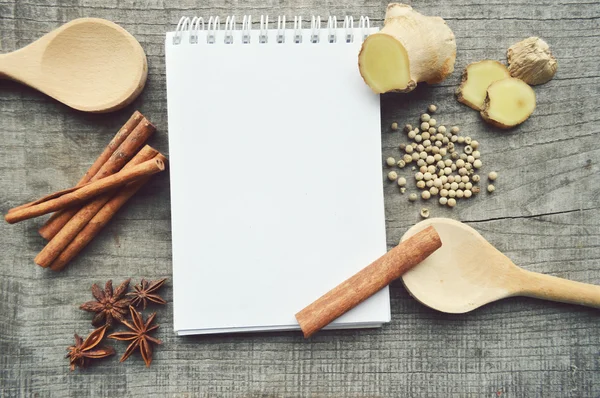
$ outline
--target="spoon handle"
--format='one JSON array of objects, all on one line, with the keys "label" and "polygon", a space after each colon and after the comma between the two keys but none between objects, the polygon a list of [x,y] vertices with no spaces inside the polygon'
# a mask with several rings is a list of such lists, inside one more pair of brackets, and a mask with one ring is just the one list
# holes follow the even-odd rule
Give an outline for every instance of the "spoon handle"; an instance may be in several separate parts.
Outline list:
[{"label": "spoon handle", "polygon": [[560,302],[580,305],[597,308],[600,308],[600,286],[573,281],[553,276],[523,270],[524,274],[522,281],[523,285],[519,295]]}]

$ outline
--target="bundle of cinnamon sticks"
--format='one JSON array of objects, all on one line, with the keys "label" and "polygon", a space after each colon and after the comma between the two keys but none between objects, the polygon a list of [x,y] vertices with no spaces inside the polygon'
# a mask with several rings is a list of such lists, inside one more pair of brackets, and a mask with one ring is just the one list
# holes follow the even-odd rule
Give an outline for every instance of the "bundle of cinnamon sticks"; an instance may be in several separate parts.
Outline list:
[{"label": "bundle of cinnamon sticks", "polygon": [[149,179],[154,174],[164,170],[166,158],[155,149],[147,145],[143,146],[145,142],[154,132],[156,128],[137,110],[119,131],[79,182],[74,187],[48,195],[38,200],[10,209],[4,219],[11,224],[45,214],[55,212],[52,216],[39,230],[40,235],[49,241],[42,251],[35,257],[35,263],[43,267],[58,271],[62,270],[100,231],[116,213]]}]

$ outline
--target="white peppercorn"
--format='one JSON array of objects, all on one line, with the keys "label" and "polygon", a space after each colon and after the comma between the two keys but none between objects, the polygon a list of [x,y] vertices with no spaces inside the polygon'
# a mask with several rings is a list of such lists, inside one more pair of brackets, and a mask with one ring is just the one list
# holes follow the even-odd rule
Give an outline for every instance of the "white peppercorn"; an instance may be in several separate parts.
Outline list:
[{"label": "white peppercorn", "polygon": [[464,191],[460,189],[456,190],[456,197],[458,198],[462,198],[464,195]]},{"label": "white peppercorn", "polygon": [[465,198],[469,198],[473,195],[472,194],[471,190],[467,189],[464,192],[464,196]]},{"label": "white peppercorn", "polygon": [[465,167],[467,170],[472,170],[473,167],[471,163],[467,163],[466,162]]},{"label": "white peppercorn", "polygon": [[404,127],[404,131],[408,133],[409,132],[413,130],[413,128],[411,124],[406,124]]},{"label": "white peppercorn", "polygon": [[443,184],[441,179],[439,178],[435,178],[433,183],[435,187],[439,188],[442,187]]},{"label": "white peppercorn", "polygon": [[442,157],[442,156],[438,154],[434,154],[434,156],[433,157],[435,162],[437,162],[441,161]]},{"label": "white peppercorn", "polygon": [[420,151],[420,155],[419,153],[421,159],[425,160],[427,157],[428,156],[426,151],[422,151],[421,153]]},{"label": "white peppercorn", "polygon": [[426,148],[427,147],[431,146],[431,141],[429,139],[425,139],[423,136],[424,139],[423,144]]},{"label": "white peppercorn", "polygon": [[480,180],[480,176],[476,174],[472,176],[471,179],[475,182],[479,182]]},{"label": "white peppercorn", "polygon": [[440,155],[445,156],[446,156],[447,152],[447,149],[445,148],[440,148]]},{"label": "white peppercorn", "polygon": [[471,137],[467,136],[465,138],[465,143],[468,145],[470,145],[472,141]]},{"label": "white peppercorn", "polygon": [[397,173],[394,171],[390,171],[388,174],[388,179],[391,181],[393,181],[397,179],[398,177]]},{"label": "white peppercorn", "polygon": [[477,149],[479,146],[479,142],[475,140],[472,140],[470,144],[473,149]]},{"label": "white peppercorn", "polygon": [[474,159],[479,159],[480,157],[481,156],[479,151],[473,151],[472,155]]},{"label": "white peppercorn", "polygon": [[416,136],[417,135],[415,131],[409,131],[408,134],[408,138],[410,139],[414,139]]},{"label": "white peppercorn", "polygon": [[487,188],[488,192],[491,193],[495,191],[495,186],[491,184],[489,184]]},{"label": "white peppercorn", "polygon": [[453,198],[456,196],[456,191],[452,189],[451,188],[448,192],[448,197]]},{"label": "white peppercorn", "polygon": [[435,126],[437,123],[436,119],[431,118],[429,121],[429,125],[431,126]]},{"label": "white peppercorn", "polygon": [[418,143],[422,141],[422,136],[420,134],[416,134],[418,135],[415,135],[413,139]]},{"label": "white peppercorn", "polygon": [[422,131],[428,131],[429,127],[430,127],[429,123],[425,122],[424,122],[422,123],[421,123],[420,127]]},{"label": "white peppercorn", "polygon": [[457,167],[455,164],[452,164],[450,167],[452,171],[456,171]]},{"label": "white peppercorn", "polygon": [[426,163],[431,164],[432,164],[436,161],[435,160],[433,156],[427,156],[426,159]]},{"label": "white peppercorn", "polygon": [[464,152],[467,154],[471,154],[473,151],[472,147],[470,145],[466,145],[464,148]]},{"label": "white peppercorn", "polygon": [[440,179],[442,182],[442,184],[446,184],[448,181],[448,177],[446,176],[441,176]]},{"label": "white peppercorn", "polygon": [[428,131],[431,135],[433,135],[437,133],[437,129],[434,127],[430,127]]},{"label": "white peppercorn", "polygon": [[464,153],[460,154],[460,159],[462,159],[464,161],[468,160],[467,159],[467,157],[468,155]]},{"label": "white peppercorn", "polygon": [[444,144],[448,144],[449,143],[449,139],[447,137],[443,137],[441,141],[443,145]]},{"label": "white peppercorn", "polygon": [[450,186],[452,188],[450,189],[456,191],[458,188],[458,183],[456,182],[452,182]]},{"label": "white peppercorn", "polygon": [[460,168],[464,167],[465,163],[465,161],[461,159],[460,159],[455,162],[457,163],[455,163],[458,168]]},{"label": "white peppercorn", "polygon": [[419,154],[415,152],[413,152],[412,155],[412,159],[415,161],[419,160]]},{"label": "white peppercorn", "polygon": [[476,160],[475,159],[474,156],[470,155],[468,156],[467,157],[467,162],[472,163]]},{"label": "white peppercorn", "polygon": [[419,170],[420,173],[426,173],[428,169],[427,170],[427,166],[423,165],[425,166],[421,166]]},{"label": "white peppercorn", "polygon": [[417,188],[422,189],[424,189],[426,185],[425,186],[425,181],[421,180],[416,183]]},{"label": "white peppercorn", "polygon": [[417,166],[421,167],[426,165],[425,161],[423,159],[419,159],[418,161],[417,159]]},{"label": "white peppercorn", "polygon": [[435,135],[435,139],[439,141],[443,140],[443,138],[445,138],[443,134],[439,133]]},{"label": "white peppercorn", "polygon": [[429,191],[425,190],[426,191],[422,191],[421,194],[422,199],[427,200],[431,197],[431,195]]},{"label": "white peppercorn", "polygon": [[478,186],[474,186],[471,190],[473,194],[478,194],[480,192],[480,188]]},{"label": "white peppercorn", "polygon": [[439,191],[440,196],[444,197],[448,196],[449,192],[447,189],[444,188]]},{"label": "white peppercorn", "polygon": [[429,165],[428,167],[427,165],[427,170],[430,174],[434,175],[436,172],[436,167],[433,165]]},{"label": "white peppercorn", "polygon": [[436,163],[436,167],[441,170],[443,171],[444,167],[445,169],[445,165],[444,161],[440,160]]},{"label": "white peppercorn", "polygon": [[473,186],[472,183],[468,182],[466,183],[465,184],[465,190],[471,190]]},{"label": "white peppercorn", "polygon": [[407,179],[403,177],[399,177],[397,181],[397,184],[402,187],[403,186],[405,186],[407,182],[406,180]]},{"label": "white peppercorn", "polygon": [[448,183],[453,183],[455,180],[455,176],[451,175],[449,175],[448,178]]},{"label": "white peppercorn", "polygon": [[425,151],[424,150],[424,146],[421,144],[417,144],[415,149],[419,152]]},{"label": "white peppercorn", "polygon": [[397,162],[397,166],[400,168],[404,168],[406,166],[406,162],[405,164],[404,160],[400,160]]},{"label": "white peppercorn", "polygon": [[447,144],[447,147],[448,151],[453,152],[455,148],[454,145],[455,144],[451,142]]},{"label": "white peppercorn", "polygon": [[476,159],[473,164],[473,168],[474,166],[477,170],[478,169],[482,167],[482,161],[480,159]]},{"label": "white peppercorn", "polygon": [[451,189],[450,188],[450,185],[452,185],[448,182],[446,182],[445,184],[444,182],[443,188],[447,190]]},{"label": "white peppercorn", "polygon": [[406,153],[403,157],[404,162],[407,164],[411,163],[413,160],[411,155],[407,154]]},{"label": "white peppercorn", "polygon": [[461,176],[461,182],[465,183],[469,182],[470,179],[469,176],[463,175],[465,176]]},{"label": "white peppercorn", "polygon": [[435,113],[437,110],[437,106],[433,104],[432,104],[428,106],[428,112],[431,113]]},{"label": "white peppercorn", "polygon": [[[425,132],[421,133],[421,135],[424,140],[428,140],[430,137],[430,133],[428,132]],[[424,142],[425,147],[426,146]]]},{"label": "white peppercorn", "polygon": [[439,193],[439,189],[434,185],[434,186],[430,187],[429,191],[432,196],[434,196],[438,194]]},{"label": "white peppercorn", "polygon": [[446,205],[448,201],[447,197],[443,197],[445,196],[439,198],[439,203],[442,205]]},{"label": "white peppercorn", "polygon": [[428,218],[430,214],[428,209],[426,208],[422,208],[420,211],[420,213],[421,217],[426,218]]},{"label": "white peppercorn", "polygon": [[415,175],[415,180],[420,181],[418,180],[423,180],[424,176],[425,175],[421,172],[417,172]]},{"label": "white peppercorn", "polygon": [[429,114],[425,113],[421,115],[420,120],[423,122],[428,122],[431,118]]},{"label": "white peppercorn", "polygon": [[468,174],[468,170],[467,169],[463,167],[458,170],[458,174],[461,176],[467,175]]},{"label": "white peppercorn", "polygon": [[495,181],[496,180],[498,176],[497,172],[493,171],[488,174],[488,179],[492,181]]},{"label": "white peppercorn", "polygon": [[444,134],[448,131],[447,130],[445,126],[441,125],[437,129],[439,133]]},{"label": "white peppercorn", "polygon": [[396,130],[398,130],[398,124],[397,122],[393,122],[391,125],[391,129],[395,131]]},{"label": "white peppercorn", "polygon": [[459,144],[463,144],[464,142],[464,137],[462,136],[458,136],[457,141]]},{"label": "white peppercorn", "polygon": [[437,154],[439,154],[441,149],[439,147],[435,146],[433,147],[432,148],[432,153]]},{"label": "white peppercorn", "polygon": [[458,126],[453,126],[450,131],[452,132],[450,133],[457,134],[458,134],[460,130]]},{"label": "white peppercorn", "polygon": [[443,144],[442,141],[435,141],[434,144],[436,147],[441,148]]},{"label": "white peppercorn", "polygon": [[386,162],[387,166],[392,167],[396,165],[396,160],[392,157],[388,157],[386,160]]},{"label": "white peppercorn", "polygon": [[446,175],[450,175],[452,172],[452,171],[451,167],[446,167],[444,168],[444,172]]},{"label": "white peppercorn", "polygon": [[405,187],[401,187],[400,190],[400,191],[403,195],[406,191],[406,188]]},{"label": "white peppercorn", "polygon": [[448,199],[447,205],[450,207],[455,207],[456,205],[456,200],[453,198],[449,198],[451,199]]},{"label": "white peppercorn", "polygon": [[423,179],[426,181],[428,181],[432,179],[433,177],[431,173],[427,172],[423,174]]},{"label": "white peppercorn", "polygon": [[409,198],[408,196],[409,201],[415,201],[419,198],[418,197],[416,193],[413,193],[409,194]]},{"label": "white peppercorn", "polygon": [[458,141],[458,136],[454,135],[450,138],[451,143],[452,142],[453,143]]}]

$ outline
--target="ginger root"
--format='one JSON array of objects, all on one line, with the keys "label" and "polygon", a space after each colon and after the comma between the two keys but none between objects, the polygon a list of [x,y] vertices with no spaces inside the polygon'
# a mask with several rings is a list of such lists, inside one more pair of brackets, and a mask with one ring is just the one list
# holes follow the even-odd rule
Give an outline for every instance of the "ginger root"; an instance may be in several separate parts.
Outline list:
[{"label": "ginger root", "polygon": [[476,110],[481,110],[483,109],[488,87],[494,82],[505,78],[510,77],[509,71],[504,65],[497,61],[489,60],[482,61],[469,64],[465,69],[462,76],[462,82],[456,93],[458,101]]},{"label": "ginger root", "polygon": [[455,36],[442,18],[438,17],[425,16],[415,11],[408,5],[396,3],[390,3],[387,8],[383,27],[380,32],[369,35],[364,41],[358,58],[359,70],[365,82],[375,93],[396,92],[408,92],[414,89],[418,82],[425,82],[429,84],[439,83],[453,72],[456,55],[456,47]]},{"label": "ginger root", "polygon": [[517,78],[509,77],[492,83],[487,89],[487,94],[483,108],[480,113],[484,120],[500,128],[511,128],[525,121],[534,111],[536,104],[536,97],[534,91],[528,84]]},{"label": "ginger root", "polygon": [[508,70],[512,77],[518,78],[531,85],[536,85],[545,83],[552,79],[557,69],[557,62],[555,58],[552,54],[547,43],[543,40],[537,37],[530,37],[511,46],[507,52],[507,58],[509,65]]}]

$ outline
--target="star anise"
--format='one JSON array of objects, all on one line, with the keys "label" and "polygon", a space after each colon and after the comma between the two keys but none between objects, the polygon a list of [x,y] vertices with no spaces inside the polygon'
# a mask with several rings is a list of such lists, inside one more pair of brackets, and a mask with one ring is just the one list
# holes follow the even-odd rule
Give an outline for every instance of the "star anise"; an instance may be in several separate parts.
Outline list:
[{"label": "star anise", "polygon": [[130,301],[128,298],[123,298],[129,286],[130,279],[127,279],[113,291],[112,280],[107,281],[105,287],[104,291],[96,284],[92,284],[92,293],[96,300],[87,302],[81,305],[80,309],[90,312],[97,313],[91,322],[95,327],[104,324],[110,327],[115,319],[123,324]]},{"label": "star anise", "polygon": [[165,282],[168,278],[164,278],[159,280],[153,281],[148,281],[142,278],[140,285],[135,285],[134,287],[135,291],[126,294],[132,298],[131,303],[134,307],[138,307],[143,304],[143,309],[146,309],[147,303],[149,301],[159,304],[166,304],[166,301],[158,295],[154,293],[162,287]]},{"label": "star anise", "polygon": [[153,352],[151,343],[160,344],[163,342],[147,334],[155,330],[160,326],[158,324],[150,326],[154,320],[156,313],[150,315],[144,323],[144,321],[141,313],[138,313],[132,305],[129,308],[133,325],[126,321],[122,323],[129,328],[132,332],[119,332],[111,334],[107,337],[117,340],[124,341],[132,341],[127,348],[120,360],[120,362],[125,361],[138,347],[147,368],[149,367],[152,361],[152,354]]},{"label": "star anise", "polygon": [[93,331],[85,340],[76,334],[74,335],[75,341],[75,345],[67,348],[69,352],[66,357],[70,359],[70,370],[73,371],[77,365],[81,368],[87,366],[87,359],[102,358],[115,354],[115,350],[111,347],[95,347],[100,343],[104,336],[107,326],[103,326]]}]

